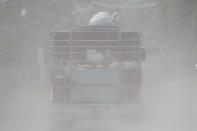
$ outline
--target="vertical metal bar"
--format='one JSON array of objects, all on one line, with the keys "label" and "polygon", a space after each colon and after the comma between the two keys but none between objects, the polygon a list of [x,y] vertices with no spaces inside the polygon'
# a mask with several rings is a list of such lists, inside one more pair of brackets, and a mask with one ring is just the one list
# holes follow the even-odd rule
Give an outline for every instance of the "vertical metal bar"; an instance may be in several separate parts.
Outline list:
[{"label": "vertical metal bar", "polygon": [[73,57],[72,52],[73,48],[72,47],[72,33],[74,32],[70,32],[69,37],[70,51],[70,55],[69,53],[70,57],[70,63],[71,65],[70,65],[72,69],[72,62]]},{"label": "vertical metal bar", "polygon": [[[139,45],[140,52],[139,50],[140,57],[142,53],[143,43],[143,32],[140,32]],[[141,61],[142,63],[141,58],[141,56],[139,60],[138,59],[138,64],[141,65]]]},{"label": "vertical metal bar", "polygon": [[122,53],[121,55],[122,43],[122,32],[120,32],[119,28],[118,30],[118,44],[119,46],[118,51],[119,49],[118,54],[119,63],[121,66],[122,62],[121,57]]},{"label": "vertical metal bar", "polygon": [[70,73],[72,69],[72,64],[73,60],[71,59],[73,59],[72,52],[72,32],[73,34],[72,30],[69,34],[69,54],[68,52],[69,57],[69,61],[67,61],[68,67],[67,65],[68,70],[67,68],[68,72],[68,74],[66,74],[66,78],[67,80],[66,81],[67,83],[65,88],[67,89],[65,89],[66,93],[64,91],[64,96],[65,94],[64,98],[64,102],[69,102],[69,93],[71,85],[71,77],[70,79],[71,75]]},{"label": "vertical metal bar", "polygon": [[[118,49],[119,51],[118,52],[119,66],[119,71],[120,79],[123,79],[121,78],[122,76],[122,70],[125,68],[122,68],[122,62],[121,57],[122,53],[121,55],[122,43],[122,32],[120,32],[119,28],[118,31],[118,42],[119,48]],[[124,100],[124,98],[122,98],[126,95],[124,94],[125,92],[125,88],[123,84],[122,85],[122,81],[120,84],[120,88],[122,88],[122,97],[120,102],[122,103]]]}]

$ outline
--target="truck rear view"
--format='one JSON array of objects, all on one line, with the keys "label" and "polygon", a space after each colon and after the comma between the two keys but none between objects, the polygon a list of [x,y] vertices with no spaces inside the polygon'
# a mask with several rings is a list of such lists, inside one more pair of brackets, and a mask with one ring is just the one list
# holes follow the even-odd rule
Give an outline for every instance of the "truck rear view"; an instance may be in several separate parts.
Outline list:
[{"label": "truck rear view", "polygon": [[145,53],[142,42],[142,32],[121,32],[117,26],[81,26],[69,31],[56,31],[50,32],[50,38],[48,48],[48,59],[47,59],[50,75],[50,79],[52,87],[52,101],[55,103],[71,104],[90,105],[94,105],[98,106],[103,105],[117,104],[119,105],[139,103],[139,97],[142,77],[141,68],[141,64],[145,59]]}]

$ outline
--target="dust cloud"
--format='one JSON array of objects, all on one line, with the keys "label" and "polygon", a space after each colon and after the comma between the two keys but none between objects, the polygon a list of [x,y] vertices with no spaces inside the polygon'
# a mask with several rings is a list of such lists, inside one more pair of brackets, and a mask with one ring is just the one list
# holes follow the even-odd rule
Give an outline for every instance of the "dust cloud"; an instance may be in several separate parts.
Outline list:
[{"label": "dust cloud", "polygon": [[[194,0],[129,0],[64,0],[57,1],[53,0],[35,0],[31,1],[17,0],[13,1],[9,0],[0,0],[0,75],[0,130],[5,131],[74,131],[92,130],[99,131],[108,131],[106,130],[123,131],[159,131],[197,131],[197,98],[196,94],[197,90],[197,70],[195,66],[197,63],[197,41],[196,37],[197,31],[197,2]],[[73,27],[87,24],[92,15],[99,11],[107,11],[112,12],[117,10],[120,14],[120,28],[124,31],[134,31],[143,32],[143,42],[146,52],[147,59],[142,65],[143,78],[142,83],[141,98],[143,102],[141,114],[134,113],[124,114],[126,110],[113,107],[113,109],[94,109],[81,107],[75,110],[75,114],[60,114],[56,121],[51,114],[54,109],[51,99],[51,86],[49,78],[49,74],[45,60],[45,51],[49,36],[49,32],[54,30],[59,31],[71,30]],[[72,112],[72,106],[58,105],[57,103],[58,110],[68,110]],[[117,113],[123,114],[117,117]],[[129,108],[127,110],[133,110]]]}]

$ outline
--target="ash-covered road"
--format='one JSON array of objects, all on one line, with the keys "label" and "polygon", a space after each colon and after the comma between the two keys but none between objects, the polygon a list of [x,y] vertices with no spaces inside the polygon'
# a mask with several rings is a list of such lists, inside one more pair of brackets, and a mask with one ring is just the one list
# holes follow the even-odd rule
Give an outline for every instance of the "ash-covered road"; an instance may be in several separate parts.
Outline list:
[{"label": "ash-covered road", "polygon": [[184,131],[188,130],[193,131],[197,130],[196,120],[197,122],[197,108],[196,97],[197,87],[196,89],[197,81],[196,82],[197,72],[190,72],[179,69],[173,70],[176,68],[167,68],[160,63],[159,58],[151,55],[143,65],[143,86],[142,93],[144,104],[143,115],[134,115],[117,118],[110,116],[113,118],[102,120],[103,119],[89,121],[81,119],[77,120],[77,124],[69,121],[64,121],[57,123],[52,123],[50,115],[50,92],[49,88],[45,87],[36,81],[27,80],[25,81],[21,71],[13,67],[1,67],[1,92],[0,99],[1,97],[0,128],[4,131],[42,131],[54,131],[71,130],[76,131],[91,130],[108,131],[106,130],[127,131],[131,130],[138,131]]}]

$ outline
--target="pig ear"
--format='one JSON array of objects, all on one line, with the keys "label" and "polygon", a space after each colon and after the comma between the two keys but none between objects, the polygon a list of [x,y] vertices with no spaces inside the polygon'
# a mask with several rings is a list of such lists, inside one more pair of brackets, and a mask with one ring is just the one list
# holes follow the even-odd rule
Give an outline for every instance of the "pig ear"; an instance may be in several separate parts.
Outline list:
[{"label": "pig ear", "polygon": [[119,16],[118,12],[114,12],[111,17],[113,20],[119,20]]}]

